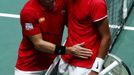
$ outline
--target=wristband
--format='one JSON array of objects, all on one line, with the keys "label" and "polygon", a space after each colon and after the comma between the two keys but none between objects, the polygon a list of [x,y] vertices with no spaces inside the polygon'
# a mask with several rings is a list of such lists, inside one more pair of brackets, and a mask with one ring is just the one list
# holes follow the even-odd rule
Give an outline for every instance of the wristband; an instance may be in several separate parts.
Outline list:
[{"label": "wristband", "polygon": [[56,54],[60,55],[65,54],[66,47],[64,46],[60,46],[56,45],[55,50],[55,54]]},{"label": "wristband", "polygon": [[104,60],[102,58],[96,57],[95,61],[91,69],[93,71],[97,72],[98,73],[102,70],[102,66],[104,62]]}]

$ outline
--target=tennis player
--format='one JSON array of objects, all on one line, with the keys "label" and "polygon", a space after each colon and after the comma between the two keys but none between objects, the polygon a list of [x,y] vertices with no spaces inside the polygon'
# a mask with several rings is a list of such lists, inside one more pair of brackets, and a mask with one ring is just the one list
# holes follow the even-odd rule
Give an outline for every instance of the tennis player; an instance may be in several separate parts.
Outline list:
[{"label": "tennis player", "polygon": [[[22,41],[20,45],[18,53],[18,57],[15,70],[15,75],[43,75],[45,74],[45,70],[47,70],[50,65],[57,54],[65,54],[65,53],[74,55],[74,56],[82,58],[87,58],[90,56],[91,52],[91,50],[84,48],[80,47],[84,45],[83,43],[77,44],[71,47],[69,47],[61,46],[62,35],[64,27],[64,26],[66,23],[66,0],[29,0],[25,5],[20,14],[20,18],[22,29],[22,34],[23,36]],[[76,49],[78,50],[75,50]]]},{"label": "tennis player", "polygon": [[72,46],[76,44],[81,42],[85,42],[85,43],[84,47],[92,50],[93,54],[92,56],[87,59],[82,59],[69,54],[63,55],[62,54],[62,58],[60,61],[59,66],[59,70],[58,75],[99,75],[97,74],[101,71],[103,63],[104,63],[104,59],[108,52],[108,50],[110,43],[110,37],[111,37],[109,28],[108,24],[107,13],[107,9],[105,0],[68,0],[68,37],[65,46]]}]

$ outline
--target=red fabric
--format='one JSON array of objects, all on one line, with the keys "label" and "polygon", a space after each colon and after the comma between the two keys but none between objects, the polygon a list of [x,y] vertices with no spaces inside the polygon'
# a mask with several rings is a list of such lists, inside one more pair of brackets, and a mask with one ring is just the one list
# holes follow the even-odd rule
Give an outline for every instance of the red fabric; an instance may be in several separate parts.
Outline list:
[{"label": "red fabric", "polygon": [[78,0],[75,2],[71,1],[73,0],[67,0],[69,1],[68,6],[68,11],[69,15],[68,20],[68,36],[66,44],[66,46],[72,46],[79,43],[85,42],[84,48],[85,47],[91,49],[93,52],[93,54],[91,58],[87,59],[82,59],[75,57],[71,55],[62,55],[63,60],[68,63],[75,66],[87,68],[91,68],[97,55],[100,44],[100,37],[97,31],[97,30],[94,25],[94,21],[99,20],[99,19],[102,20],[101,18],[103,18],[103,19],[107,16],[107,12],[105,0]]},{"label": "red fabric", "polygon": [[[65,0],[56,0],[56,4],[53,11],[52,12],[48,11],[39,4],[38,0],[30,0],[30,1],[26,3],[20,14],[21,15],[21,19],[22,32],[23,36],[22,41],[19,48],[18,57],[16,65],[17,68],[24,71],[36,71],[41,70],[48,69],[48,68],[52,62],[56,55],[49,54],[47,53],[41,52],[35,49],[33,44],[32,43],[29,39],[28,36],[32,36],[41,33],[42,35],[44,40],[51,42],[55,44],[60,45],[61,43],[63,30],[65,23],[66,19],[65,6]],[[27,29],[26,25],[28,24],[26,23],[30,23],[32,27],[31,29]]]}]

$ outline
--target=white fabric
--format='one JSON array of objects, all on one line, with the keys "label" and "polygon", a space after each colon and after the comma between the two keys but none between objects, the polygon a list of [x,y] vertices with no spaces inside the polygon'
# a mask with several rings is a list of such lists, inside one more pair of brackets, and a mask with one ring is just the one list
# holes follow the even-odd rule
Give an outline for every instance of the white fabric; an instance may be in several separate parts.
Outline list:
[{"label": "white fabric", "polygon": [[104,61],[102,58],[96,57],[95,61],[91,69],[92,70],[99,73],[102,69],[102,68]]},{"label": "white fabric", "polygon": [[69,63],[65,63],[61,58],[59,65],[58,70],[59,68],[58,73],[57,75],[88,75],[90,73],[91,69],[84,68],[80,67],[76,67],[68,64]]},{"label": "white fabric", "polygon": [[23,71],[16,68],[15,67],[15,71],[14,75],[45,75],[45,71],[46,73],[45,69],[44,71]]}]

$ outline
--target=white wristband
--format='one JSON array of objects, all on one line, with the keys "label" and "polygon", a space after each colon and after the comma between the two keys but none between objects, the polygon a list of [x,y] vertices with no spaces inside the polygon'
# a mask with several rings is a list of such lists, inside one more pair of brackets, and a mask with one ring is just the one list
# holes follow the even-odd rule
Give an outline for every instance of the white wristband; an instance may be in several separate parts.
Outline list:
[{"label": "white wristband", "polygon": [[95,61],[91,69],[93,71],[97,72],[98,73],[102,70],[102,66],[104,62],[104,60],[102,58],[96,57]]}]

